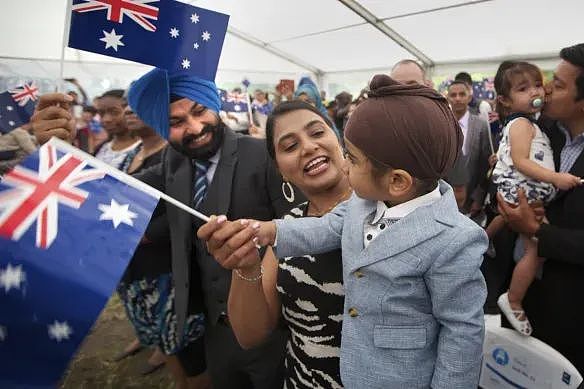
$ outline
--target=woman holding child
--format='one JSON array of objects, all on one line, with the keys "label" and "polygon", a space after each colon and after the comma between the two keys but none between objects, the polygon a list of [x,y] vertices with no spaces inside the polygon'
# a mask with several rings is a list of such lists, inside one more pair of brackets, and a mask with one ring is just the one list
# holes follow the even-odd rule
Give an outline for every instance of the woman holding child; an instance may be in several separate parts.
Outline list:
[{"label": "woman holding child", "polygon": [[[359,105],[347,125],[345,136],[347,159],[342,166],[346,176],[339,174],[341,162],[338,143],[333,147],[312,139],[329,136],[331,129],[322,125],[325,120],[309,113],[271,117],[272,133],[267,142],[284,177],[304,191],[309,202],[301,216],[314,216],[260,223],[253,221],[226,222],[225,217],[214,218],[199,230],[198,236],[208,241],[208,248],[222,266],[234,270],[229,302],[229,318],[238,339],[246,348],[260,343],[275,326],[280,313],[293,332],[287,353],[289,383],[299,382],[299,387],[316,387],[316,383],[303,380],[320,358],[339,354],[325,342],[339,335],[320,331],[326,326],[320,305],[326,295],[337,290],[330,283],[317,295],[311,296],[307,286],[313,283],[303,267],[320,264],[323,270],[339,265],[338,255],[327,259],[324,255],[342,247],[345,308],[327,318],[340,321],[341,311],[343,315],[340,367],[343,383],[348,387],[385,388],[468,388],[477,386],[484,330],[482,308],[487,292],[479,269],[488,241],[481,229],[458,212],[452,189],[440,179],[453,164],[461,147],[462,134],[444,98],[429,88],[416,85],[402,85],[380,74],[372,81],[368,100]],[[304,257],[290,274],[299,283],[295,289],[282,289],[290,255],[318,254]],[[284,258],[277,263],[270,249],[261,263],[255,246],[258,242],[263,245],[274,245],[276,256]],[[309,326],[301,325],[300,319],[310,318],[292,310],[301,307],[314,316]],[[302,342],[306,355],[298,355],[292,346],[296,338]],[[335,208],[335,203],[349,197],[347,177],[356,194]],[[323,387],[339,387],[342,383],[335,381],[315,381]],[[310,339],[295,333],[295,327],[312,330]],[[316,179],[322,172],[331,176],[328,187]]]}]

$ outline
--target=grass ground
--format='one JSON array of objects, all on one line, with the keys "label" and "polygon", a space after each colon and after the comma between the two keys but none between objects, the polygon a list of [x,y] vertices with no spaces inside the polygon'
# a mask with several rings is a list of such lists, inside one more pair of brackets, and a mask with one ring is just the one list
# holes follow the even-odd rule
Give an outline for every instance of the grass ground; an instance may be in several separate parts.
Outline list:
[{"label": "grass ground", "polygon": [[151,351],[146,349],[136,355],[125,359],[119,362],[112,362],[111,358],[133,340],[134,334],[132,327],[126,317],[124,309],[116,294],[104,309],[91,333],[86,339],[75,358],[71,363],[68,371],[62,381],[61,389],[107,389],[130,388],[175,388],[167,370],[163,368],[147,376],[142,376],[139,371],[146,363]]}]

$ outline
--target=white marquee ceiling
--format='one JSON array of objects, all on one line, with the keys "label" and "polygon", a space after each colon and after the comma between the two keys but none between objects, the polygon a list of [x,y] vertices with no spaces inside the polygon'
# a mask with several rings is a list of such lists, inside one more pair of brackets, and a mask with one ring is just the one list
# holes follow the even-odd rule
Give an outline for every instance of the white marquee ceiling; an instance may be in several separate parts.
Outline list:
[{"label": "white marquee ceiling", "polygon": [[[244,74],[260,80],[312,74],[321,80],[339,74],[363,73],[370,69],[389,69],[393,63],[405,58],[417,58],[436,71],[465,66],[493,66],[503,58],[519,57],[538,60],[555,58],[560,48],[584,41],[584,25],[581,21],[584,10],[584,1],[575,0],[283,0],[180,0],[184,2],[232,15],[219,66],[218,79],[240,77]],[[0,73],[12,72],[18,75],[53,77],[54,63],[60,59],[65,16],[66,0],[4,0],[0,5]],[[66,49],[67,69],[74,73],[101,63],[118,64],[134,69],[131,74],[148,69],[143,66],[94,54]],[[119,75],[119,67],[113,66],[100,69],[105,77],[112,71]],[[38,64],[14,67],[25,59]]]}]

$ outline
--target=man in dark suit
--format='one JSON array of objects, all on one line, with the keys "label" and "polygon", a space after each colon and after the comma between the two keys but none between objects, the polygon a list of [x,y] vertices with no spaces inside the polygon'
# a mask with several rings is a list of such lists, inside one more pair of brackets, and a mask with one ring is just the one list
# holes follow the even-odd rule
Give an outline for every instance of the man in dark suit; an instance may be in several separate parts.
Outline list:
[{"label": "man in dark suit", "polygon": [[[133,83],[128,96],[129,103],[141,118],[163,133],[168,130],[168,140],[172,147],[167,149],[159,166],[141,174],[138,178],[184,203],[194,207],[204,214],[226,214],[230,219],[249,218],[268,220],[279,216],[290,208],[281,191],[282,181],[269,159],[264,141],[236,134],[221,122],[218,115],[220,104],[215,84],[209,81],[193,80],[186,76],[168,76],[169,90],[162,93],[167,98],[153,107],[160,94],[160,79],[166,77],[166,73],[155,69]],[[178,334],[188,312],[200,310],[203,296],[207,315],[205,346],[207,365],[215,389],[228,388],[282,388],[282,365],[286,335],[278,329],[268,341],[257,349],[245,351],[240,347],[230,327],[227,315],[227,303],[232,274],[218,265],[195,235],[197,229],[202,223],[178,208],[166,206],[171,235],[173,275],[176,291],[175,304]],[[192,375],[200,372],[200,345],[196,342],[179,352],[179,358],[186,371]],[[164,113],[170,114],[168,120],[164,117]]]},{"label": "man in dark suit", "polygon": [[[580,373],[584,374],[584,312],[581,301],[584,294],[584,185],[566,191],[560,191],[555,198],[546,208],[546,214],[549,224],[541,224],[523,195],[517,208],[513,208],[499,199],[500,212],[514,230],[532,237],[538,242],[538,254],[546,259],[541,280],[537,280],[532,284],[524,301],[524,307],[534,329],[533,336],[545,342],[557,350],[573,363]],[[554,73],[553,81],[546,87],[547,96],[544,114],[554,121],[547,129],[553,150],[557,170],[584,178],[584,43],[563,49],[560,53],[561,60]]]},{"label": "man in dark suit", "polygon": [[472,97],[472,91],[464,81],[453,81],[448,88],[447,98],[455,117],[458,121],[464,136],[464,140],[462,148],[462,158],[465,162],[467,175],[466,198],[462,210],[465,213],[469,213],[471,217],[475,216],[482,210],[486,192],[482,184],[486,177],[489,167],[489,157],[494,153],[491,149],[489,138],[489,133],[490,129],[488,123],[480,117],[470,112],[468,105]]},{"label": "man in dark suit", "polygon": [[[163,154],[161,164],[143,172],[137,177],[150,185],[205,214],[225,214],[231,219],[249,218],[268,220],[279,217],[294,205],[283,199],[281,178],[268,157],[265,141],[236,134],[224,126],[218,115],[220,102],[214,82],[180,76],[169,76],[163,71],[155,69],[135,82],[130,89],[127,100],[137,115],[169,141],[170,145]],[[231,281],[231,272],[220,267],[195,235],[201,222],[178,208],[160,203],[166,208],[171,235],[172,267],[175,290],[176,333],[182,335],[187,314],[206,311],[207,319],[204,346],[202,341],[196,341],[179,352],[179,360],[190,379],[190,387],[204,388],[200,379],[206,367],[211,376],[214,389],[281,389],[283,382],[283,362],[286,334],[281,330],[276,330],[269,340],[256,349],[242,350],[230,328],[226,305]],[[54,104],[65,104],[63,96],[54,94],[42,97],[33,125],[39,140],[46,140],[51,133],[66,139],[72,130],[67,112]]]}]

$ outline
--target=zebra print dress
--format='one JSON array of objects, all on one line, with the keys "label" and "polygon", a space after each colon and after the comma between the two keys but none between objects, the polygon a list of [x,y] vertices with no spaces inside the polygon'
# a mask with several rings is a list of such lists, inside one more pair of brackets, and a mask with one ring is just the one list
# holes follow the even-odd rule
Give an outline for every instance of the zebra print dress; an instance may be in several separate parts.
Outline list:
[{"label": "zebra print dress", "polygon": [[[290,331],[285,360],[286,374],[285,389],[302,388],[342,388],[339,367],[339,361],[344,294],[342,282],[342,268],[341,249],[314,256],[288,257],[279,259],[277,287],[281,300],[283,320]],[[308,203],[303,203],[297,208],[292,209],[285,218],[305,217]]]}]

